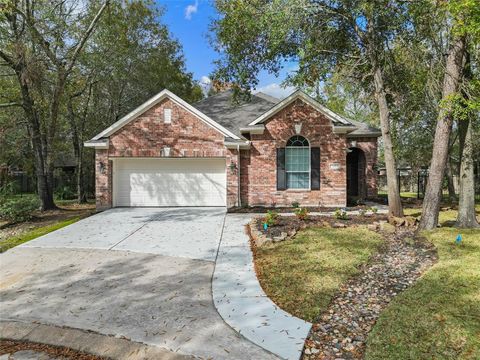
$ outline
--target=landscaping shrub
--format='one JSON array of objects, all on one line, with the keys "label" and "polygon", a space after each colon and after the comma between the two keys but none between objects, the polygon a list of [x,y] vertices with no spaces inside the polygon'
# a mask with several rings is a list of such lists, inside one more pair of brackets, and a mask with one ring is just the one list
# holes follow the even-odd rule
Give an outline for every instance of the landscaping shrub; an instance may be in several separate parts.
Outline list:
[{"label": "landscaping shrub", "polygon": [[364,208],[361,208],[357,211],[359,211],[359,215],[361,216],[365,216],[367,212],[368,211]]},{"label": "landscaping shrub", "polygon": [[63,186],[56,189],[55,194],[58,199],[65,200],[69,200],[74,199],[76,195],[74,191],[72,190],[70,186]]},{"label": "landscaping shrub", "polygon": [[0,218],[8,221],[15,222],[19,222],[26,221],[32,218],[32,212],[38,209],[40,205],[39,199],[32,197],[17,197],[15,198],[5,199],[0,205]]},{"label": "landscaping shrub", "polygon": [[337,219],[342,220],[347,220],[349,219],[347,213],[345,209],[336,209],[334,213],[334,217]]},{"label": "landscaping shrub", "polygon": [[308,217],[308,212],[307,208],[296,208],[294,212],[295,212],[296,217],[301,220],[306,220]]},{"label": "landscaping shrub", "polygon": [[266,215],[264,221],[269,227],[276,225],[278,221],[278,213],[275,211],[269,210]]},{"label": "landscaping shrub", "polygon": [[378,208],[374,206],[372,206],[371,208],[370,206],[370,211],[374,214],[376,214],[378,212]]},{"label": "landscaping shrub", "polygon": [[296,202],[292,202],[292,204],[291,204],[293,208],[299,208],[300,205],[299,202],[295,201]]}]

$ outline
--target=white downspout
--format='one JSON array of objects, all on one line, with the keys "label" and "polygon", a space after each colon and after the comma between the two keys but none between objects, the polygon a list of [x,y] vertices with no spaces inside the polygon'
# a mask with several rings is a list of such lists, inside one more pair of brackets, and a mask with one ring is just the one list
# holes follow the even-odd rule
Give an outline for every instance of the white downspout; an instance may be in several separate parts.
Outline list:
[{"label": "white downspout", "polygon": [[241,182],[240,177],[241,173],[240,154],[240,146],[241,145],[237,144],[237,148],[238,172],[238,178],[237,195],[238,199],[237,201],[238,207],[241,207],[241,188],[240,190]]}]

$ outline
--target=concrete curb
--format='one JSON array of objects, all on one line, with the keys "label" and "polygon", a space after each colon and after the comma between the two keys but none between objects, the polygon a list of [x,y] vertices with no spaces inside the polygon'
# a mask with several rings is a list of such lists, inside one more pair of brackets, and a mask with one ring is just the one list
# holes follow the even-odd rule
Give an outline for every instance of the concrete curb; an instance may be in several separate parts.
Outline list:
[{"label": "concrete curb", "polygon": [[125,360],[157,359],[166,360],[181,360],[194,359],[194,357],[185,355],[177,354],[163,348],[151,346],[121,338],[109,336],[77,329],[27,322],[0,320],[0,339],[5,340],[25,341],[61,347],[69,348],[87,353],[112,359]]}]

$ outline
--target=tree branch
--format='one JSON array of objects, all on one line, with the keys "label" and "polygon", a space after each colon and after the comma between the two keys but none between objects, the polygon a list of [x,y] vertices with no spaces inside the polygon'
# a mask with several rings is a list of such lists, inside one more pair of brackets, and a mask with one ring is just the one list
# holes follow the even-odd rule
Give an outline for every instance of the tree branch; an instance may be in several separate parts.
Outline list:
[{"label": "tree branch", "polygon": [[8,103],[0,103],[0,108],[10,107],[19,106],[17,107],[22,107],[24,106],[20,103],[16,102],[12,102]]},{"label": "tree branch", "polygon": [[90,24],[84,35],[80,40],[75,49],[71,59],[70,63],[67,67],[67,73],[70,72],[74,65],[76,60],[80,53],[87,40],[93,31],[97,22],[105,9],[109,4],[111,0],[106,0],[99,10]]}]

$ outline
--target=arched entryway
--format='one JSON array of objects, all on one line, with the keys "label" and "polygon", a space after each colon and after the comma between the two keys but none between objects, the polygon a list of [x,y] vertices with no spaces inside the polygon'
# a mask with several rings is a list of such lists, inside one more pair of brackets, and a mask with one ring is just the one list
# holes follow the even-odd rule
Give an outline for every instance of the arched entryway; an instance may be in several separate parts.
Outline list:
[{"label": "arched entryway", "polygon": [[348,200],[364,199],[366,196],[366,159],[365,155],[363,151],[357,148],[350,148],[347,154],[347,194]]}]

